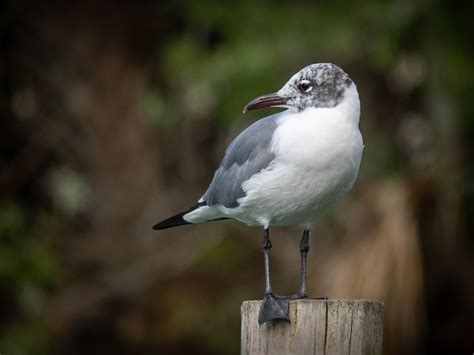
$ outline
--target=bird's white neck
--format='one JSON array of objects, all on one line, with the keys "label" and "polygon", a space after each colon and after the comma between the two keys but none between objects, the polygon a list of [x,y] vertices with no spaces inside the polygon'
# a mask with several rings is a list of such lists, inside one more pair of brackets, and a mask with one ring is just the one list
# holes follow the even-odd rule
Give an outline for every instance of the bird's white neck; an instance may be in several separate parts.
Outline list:
[{"label": "bird's white neck", "polygon": [[360,104],[359,95],[355,84],[353,82],[350,87],[346,89],[343,100],[338,106],[334,107],[339,110],[343,113],[343,115],[353,122],[355,125],[359,125],[360,113]]}]

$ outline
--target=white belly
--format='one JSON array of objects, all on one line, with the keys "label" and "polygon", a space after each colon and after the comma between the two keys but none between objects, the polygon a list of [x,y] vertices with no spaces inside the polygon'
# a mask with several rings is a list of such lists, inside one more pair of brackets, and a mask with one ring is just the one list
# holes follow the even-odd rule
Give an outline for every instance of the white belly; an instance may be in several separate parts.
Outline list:
[{"label": "white belly", "polygon": [[270,167],[260,173],[255,175],[242,186],[247,195],[239,200],[240,204],[232,213],[233,217],[251,225],[271,225],[275,226],[306,225],[312,222],[320,213],[350,190],[357,176],[362,155],[363,145],[358,125],[343,115],[330,110],[318,109],[293,117],[289,115],[281,123],[275,134],[273,149],[277,157]]}]

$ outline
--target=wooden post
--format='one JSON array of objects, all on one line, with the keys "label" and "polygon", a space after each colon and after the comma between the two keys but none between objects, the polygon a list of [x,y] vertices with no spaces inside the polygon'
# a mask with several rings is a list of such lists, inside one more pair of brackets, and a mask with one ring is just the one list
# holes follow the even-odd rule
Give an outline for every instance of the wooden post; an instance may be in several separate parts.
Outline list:
[{"label": "wooden post", "polygon": [[241,308],[241,355],[286,354],[382,354],[383,321],[384,303],[367,300],[316,300],[306,299],[302,300],[290,301],[290,316],[291,324],[281,321],[272,321],[259,326],[257,321],[261,301],[245,301]]}]

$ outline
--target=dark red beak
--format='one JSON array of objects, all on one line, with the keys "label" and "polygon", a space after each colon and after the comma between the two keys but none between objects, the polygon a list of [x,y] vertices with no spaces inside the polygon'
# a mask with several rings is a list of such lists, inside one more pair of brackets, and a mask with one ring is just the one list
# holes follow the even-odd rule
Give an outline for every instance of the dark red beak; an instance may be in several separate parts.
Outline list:
[{"label": "dark red beak", "polygon": [[276,93],[271,93],[273,94],[269,94],[258,97],[253,100],[246,105],[243,110],[243,113],[246,113],[248,111],[258,109],[286,104],[286,103],[288,99],[280,96]]}]

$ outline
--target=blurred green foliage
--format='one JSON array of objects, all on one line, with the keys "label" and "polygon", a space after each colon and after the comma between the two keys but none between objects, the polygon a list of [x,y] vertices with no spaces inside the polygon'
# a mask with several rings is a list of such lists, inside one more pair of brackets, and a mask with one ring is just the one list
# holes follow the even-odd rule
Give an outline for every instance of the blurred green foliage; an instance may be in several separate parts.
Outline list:
[{"label": "blurred green foliage", "polygon": [[38,215],[30,219],[27,216],[27,208],[23,208],[15,201],[3,200],[0,209],[0,281],[2,288],[9,291],[0,295],[2,314],[8,320],[8,327],[2,329],[0,340],[0,349],[7,354],[18,354],[47,353],[51,346],[47,329],[38,320],[44,317],[45,307],[49,292],[56,284],[59,276],[60,268],[56,258],[53,243],[58,234],[59,222],[55,216],[45,211],[38,211]]}]

